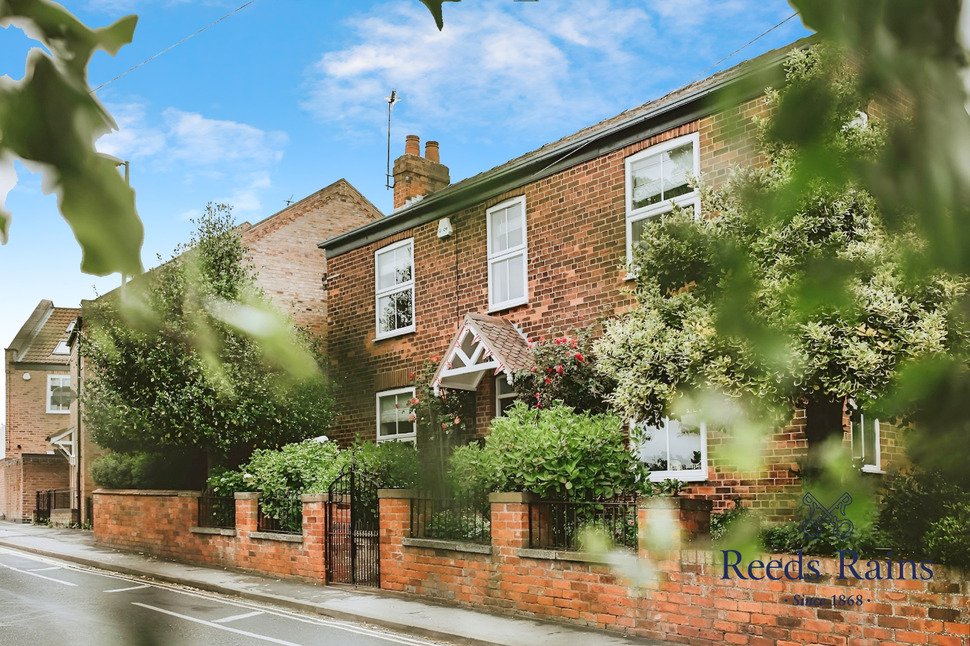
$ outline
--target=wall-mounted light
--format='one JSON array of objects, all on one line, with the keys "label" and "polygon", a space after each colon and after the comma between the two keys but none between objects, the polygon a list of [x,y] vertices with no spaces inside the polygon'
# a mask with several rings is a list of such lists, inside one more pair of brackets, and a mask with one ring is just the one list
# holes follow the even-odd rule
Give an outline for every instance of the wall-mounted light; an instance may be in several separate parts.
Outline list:
[{"label": "wall-mounted light", "polygon": [[22,377],[24,381],[28,381],[31,379],[31,375],[29,372],[25,372]]}]

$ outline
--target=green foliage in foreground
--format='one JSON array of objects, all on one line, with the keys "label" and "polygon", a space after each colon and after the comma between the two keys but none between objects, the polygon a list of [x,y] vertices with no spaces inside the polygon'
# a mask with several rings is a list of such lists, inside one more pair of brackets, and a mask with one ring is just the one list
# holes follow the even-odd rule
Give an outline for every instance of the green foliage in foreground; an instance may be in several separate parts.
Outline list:
[{"label": "green foliage in foreground", "polygon": [[[908,272],[909,262],[925,251],[914,235],[889,235],[875,199],[861,185],[844,176],[821,174],[809,182],[792,173],[803,153],[790,143],[786,123],[777,118],[761,124],[768,167],[740,170],[724,188],[701,188],[703,217],[696,218],[692,209],[676,210],[646,225],[634,262],[637,308],[609,324],[595,347],[601,371],[618,382],[612,403],[626,416],[658,425],[664,416],[674,414],[694,392],[715,392],[748,406],[751,417],[786,422],[799,398],[838,403],[851,396],[863,411],[886,399],[896,386],[901,367],[910,362],[962,352],[966,345],[966,321],[955,313],[954,304],[966,293],[964,278],[937,272],[915,277]],[[873,117],[866,125],[854,120],[868,102],[847,74],[841,52],[814,49],[794,51],[788,63],[789,85],[769,98],[777,106],[823,82],[839,89],[831,103],[819,106],[812,119],[826,129],[817,143],[831,160],[871,161],[884,144],[884,130]]]},{"label": "green foliage in foreground", "polygon": [[[88,86],[86,68],[93,54],[100,49],[114,56],[121,47],[131,42],[137,20],[137,16],[127,16],[105,28],[89,29],[59,4],[45,0],[3,0],[0,4],[0,27],[15,26],[43,46],[31,49],[27,58],[24,77],[17,82],[2,74],[16,70],[0,70],[0,163],[13,170],[15,158],[37,165],[44,176],[44,185],[57,192],[60,212],[70,225],[82,251],[81,271],[102,276],[117,272],[131,276],[141,272],[140,250],[143,238],[143,227],[135,211],[134,194],[112,162],[97,153],[94,143],[97,138],[115,128],[115,123]],[[0,242],[6,243],[11,214],[4,210],[0,200]]]},{"label": "green foliage in foreground", "polygon": [[228,207],[210,205],[199,222],[199,232],[182,254],[129,284],[124,299],[116,291],[85,307],[83,351],[89,362],[91,376],[82,395],[86,420],[95,443],[116,452],[140,452],[146,447],[204,453],[211,465],[245,456],[254,448],[270,448],[324,434],[332,423],[332,399],[312,343],[297,328],[283,328],[292,343],[317,360],[315,371],[297,377],[275,360],[278,355],[243,331],[228,314],[252,307],[249,318],[257,325],[264,325],[266,304],[256,286]]},{"label": "green foliage in foreground", "polygon": [[482,446],[470,445],[457,448],[450,459],[450,479],[455,490],[470,493],[481,491],[527,491],[545,498],[569,498],[579,500],[601,500],[624,494],[635,494],[649,489],[649,478],[643,466],[628,449],[620,418],[612,415],[592,415],[577,413],[568,407],[557,404],[549,408],[531,409],[518,401],[504,416],[494,419]]}]

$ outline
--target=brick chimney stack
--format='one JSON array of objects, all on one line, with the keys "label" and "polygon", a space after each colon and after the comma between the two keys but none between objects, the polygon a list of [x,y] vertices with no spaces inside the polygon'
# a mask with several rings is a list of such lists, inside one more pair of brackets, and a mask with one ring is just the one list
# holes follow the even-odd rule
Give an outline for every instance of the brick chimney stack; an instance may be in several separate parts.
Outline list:
[{"label": "brick chimney stack", "polygon": [[397,210],[412,201],[428,195],[449,185],[450,181],[449,169],[440,163],[439,143],[435,141],[426,141],[425,156],[420,157],[420,138],[416,135],[407,135],[404,154],[395,160],[393,169],[394,187],[394,209]]}]

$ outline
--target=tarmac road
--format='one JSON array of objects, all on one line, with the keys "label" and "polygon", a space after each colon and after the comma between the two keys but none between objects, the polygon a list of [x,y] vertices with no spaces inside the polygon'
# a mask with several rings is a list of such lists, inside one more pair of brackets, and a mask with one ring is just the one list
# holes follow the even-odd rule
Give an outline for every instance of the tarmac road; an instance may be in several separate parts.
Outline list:
[{"label": "tarmac road", "polygon": [[132,577],[0,547],[0,646],[242,646],[272,644],[287,646],[343,645],[352,646],[430,646],[441,643],[402,635],[357,624],[302,614],[269,605]]}]

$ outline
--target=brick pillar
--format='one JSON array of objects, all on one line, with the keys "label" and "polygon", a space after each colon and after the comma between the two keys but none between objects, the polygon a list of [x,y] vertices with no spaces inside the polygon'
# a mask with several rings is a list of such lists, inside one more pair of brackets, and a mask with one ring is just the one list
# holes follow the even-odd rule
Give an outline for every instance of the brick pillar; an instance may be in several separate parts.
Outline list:
[{"label": "brick pillar", "polygon": [[709,535],[712,502],[708,500],[658,496],[640,499],[638,504],[639,546],[641,552],[647,552],[654,556],[681,550],[689,543],[699,538]]},{"label": "brick pillar", "polygon": [[491,506],[491,530],[493,553],[498,554],[501,558],[518,557],[517,550],[529,547],[529,502],[535,498],[532,494],[517,492],[512,493],[493,493],[488,496]]},{"label": "brick pillar", "polygon": [[235,492],[236,530],[238,537],[248,539],[249,533],[257,531],[258,523],[258,502],[261,494],[253,492]]},{"label": "brick pillar", "polygon": [[381,589],[405,591],[409,580],[401,566],[404,552],[403,539],[410,536],[410,516],[411,500],[417,496],[416,491],[404,489],[379,489],[378,493],[379,503],[379,552],[381,579]]},{"label": "brick pillar", "polygon": [[305,494],[300,497],[303,504],[303,517],[302,526],[304,551],[307,556],[307,570],[302,576],[326,581],[326,543],[327,525],[326,510],[329,494]]}]

